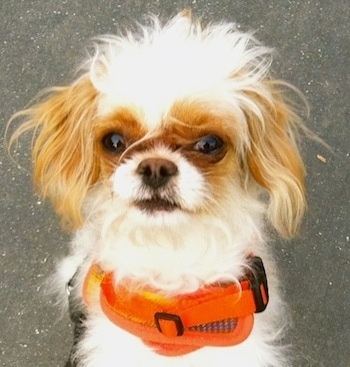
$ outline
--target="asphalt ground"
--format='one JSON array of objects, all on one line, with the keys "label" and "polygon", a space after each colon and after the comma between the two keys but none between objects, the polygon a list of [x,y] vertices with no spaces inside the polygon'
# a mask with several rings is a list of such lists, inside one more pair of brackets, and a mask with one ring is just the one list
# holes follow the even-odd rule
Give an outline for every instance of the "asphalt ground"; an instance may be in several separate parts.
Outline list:
[{"label": "asphalt ground", "polygon": [[[287,340],[293,344],[297,361],[294,367],[350,367],[350,239],[350,143],[350,82],[350,0],[325,1],[251,0],[234,1],[222,0],[163,1],[111,0],[92,1],[16,0],[1,0],[0,5],[0,137],[4,135],[4,126],[11,115],[28,104],[42,88],[54,85],[63,85],[73,80],[75,68],[86,55],[86,47],[93,36],[115,32],[118,27],[129,26],[149,11],[165,18],[184,8],[192,8],[195,14],[207,20],[223,20],[236,21],[244,31],[253,29],[260,40],[276,49],[274,67],[275,74],[297,86],[307,97],[311,110],[306,124],[332,147],[332,152],[314,141],[303,141],[302,146],[308,173],[307,179],[309,208],[299,238],[288,242],[277,239],[271,242],[278,259],[286,299],[290,306],[294,324]],[[41,202],[32,190],[29,160],[30,137],[23,139],[15,156],[22,168],[10,161],[4,149],[0,149],[0,351],[1,366],[50,367],[63,366],[71,345],[71,327],[69,319],[60,312],[44,294],[42,284],[53,271],[56,261],[67,253],[69,234],[60,231],[58,222],[49,205]]]}]

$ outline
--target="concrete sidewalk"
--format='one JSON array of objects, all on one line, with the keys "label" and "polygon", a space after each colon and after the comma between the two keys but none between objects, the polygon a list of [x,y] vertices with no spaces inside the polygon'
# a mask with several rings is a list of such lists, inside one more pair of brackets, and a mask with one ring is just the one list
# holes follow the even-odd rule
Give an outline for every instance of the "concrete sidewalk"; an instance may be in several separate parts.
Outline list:
[{"label": "concrete sidewalk", "polygon": [[[350,0],[327,1],[261,0],[206,0],[142,1],[138,0],[66,1],[42,0],[20,1],[4,1],[0,3],[0,73],[1,137],[6,122],[11,115],[31,101],[42,88],[54,85],[61,85],[73,80],[75,68],[86,54],[85,47],[91,37],[101,34],[114,33],[119,26],[126,26],[146,13],[151,12],[167,17],[186,7],[190,7],[204,19],[237,21],[244,30],[254,29],[258,39],[277,50],[274,68],[277,75],[297,86],[309,99],[311,112],[307,125],[334,148],[332,153],[313,141],[303,142],[303,151],[308,171],[308,192],[309,210],[299,238],[288,243],[277,240],[273,244],[284,281],[285,297],[291,308],[294,324],[289,339],[295,347],[296,367],[350,367],[350,191],[350,25]],[[58,221],[47,204],[41,203],[33,193],[28,160],[30,137],[22,142],[19,161],[28,169],[19,170],[7,157],[4,149],[0,151],[1,188],[0,203],[0,356],[1,366],[32,367],[63,366],[71,345],[71,331],[69,321],[43,292],[42,284],[53,271],[56,261],[66,253],[69,236],[59,230]]]}]

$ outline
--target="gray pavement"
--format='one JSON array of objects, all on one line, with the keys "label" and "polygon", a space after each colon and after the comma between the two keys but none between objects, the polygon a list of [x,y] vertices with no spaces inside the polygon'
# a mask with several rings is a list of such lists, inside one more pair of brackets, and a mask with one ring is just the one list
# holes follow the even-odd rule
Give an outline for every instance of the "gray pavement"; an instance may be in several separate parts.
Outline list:
[{"label": "gray pavement", "polygon": [[[309,210],[299,238],[286,242],[276,239],[271,244],[275,249],[284,283],[285,297],[290,305],[294,326],[289,335],[289,341],[294,345],[295,367],[350,367],[350,195],[349,191],[350,183],[350,4],[349,0],[326,1],[320,0],[301,1],[287,0],[243,0],[239,1],[219,0],[161,1],[113,0],[87,1],[21,0],[1,0],[0,5],[0,99],[1,137],[6,122],[12,113],[24,107],[44,87],[65,84],[73,79],[75,67],[85,55],[85,47],[92,36],[115,32],[117,26],[125,26],[147,12],[168,16],[185,7],[190,7],[199,15],[212,20],[235,20],[244,29],[255,29],[260,40],[277,49],[274,68],[277,75],[297,86],[309,100],[311,112],[307,125],[334,148],[332,153],[314,141],[303,142],[303,151],[308,171],[308,192]],[[67,253],[69,234],[60,231],[57,218],[53,215],[48,204],[42,203],[32,191],[28,156],[30,143],[30,138],[22,140],[19,160],[25,168],[20,169],[8,159],[4,150],[0,150],[0,219],[0,366],[50,367],[63,366],[71,343],[71,329],[69,321],[44,293],[42,284],[53,270],[57,259]],[[326,158],[324,163],[318,155]]]}]

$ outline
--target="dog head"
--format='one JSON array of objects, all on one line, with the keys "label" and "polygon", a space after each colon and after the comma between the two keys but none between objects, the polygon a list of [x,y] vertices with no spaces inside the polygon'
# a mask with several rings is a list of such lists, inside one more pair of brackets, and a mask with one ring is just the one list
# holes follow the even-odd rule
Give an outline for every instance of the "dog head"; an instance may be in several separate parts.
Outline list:
[{"label": "dog head", "polygon": [[104,37],[97,41],[95,55],[89,59],[81,76],[69,86],[51,89],[45,99],[22,113],[28,118],[13,137],[33,128],[37,132],[33,147],[34,179],[42,196],[50,199],[55,209],[72,228],[80,228],[89,214],[82,209],[89,198],[103,191],[114,197],[122,214],[139,224],[177,223],[196,216],[230,216],[232,212],[260,206],[262,192],[268,193],[267,216],[272,224],[282,235],[289,236],[295,233],[305,208],[304,187],[304,168],[295,143],[295,130],[301,123],[283,96],[284,83],[271,79],[269,72],[271,60],[270,50],[258,43],[251,34],[241,32],[232,24],[210,25],[204,28],[189,15],[182,13],[162,27],[157,19],[152,19],[149,26],[141,27],[140,35],[129,34],[124,37]]}]

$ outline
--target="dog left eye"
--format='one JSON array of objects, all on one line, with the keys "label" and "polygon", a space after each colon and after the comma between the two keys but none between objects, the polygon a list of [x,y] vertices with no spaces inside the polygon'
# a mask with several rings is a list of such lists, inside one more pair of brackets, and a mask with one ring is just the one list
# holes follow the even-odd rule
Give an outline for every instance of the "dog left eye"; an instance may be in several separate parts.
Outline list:
[{"label": "dog left eye", "polygon": [[215,135],[208,135],[203,137],[195,143],[194,148],[194,150],[198,151],[204,154],[214,154],[219,152],[223,146],[224,145],[223,140],[219,137]]},{"label": "dog left eye", "polygon": [[102,140],[102,143],[104,147],[109,153],[116,154],[120,153],[124,150],[125,150],[126,145],[124,137],[121,134],[112,132],[104,136]]}]

